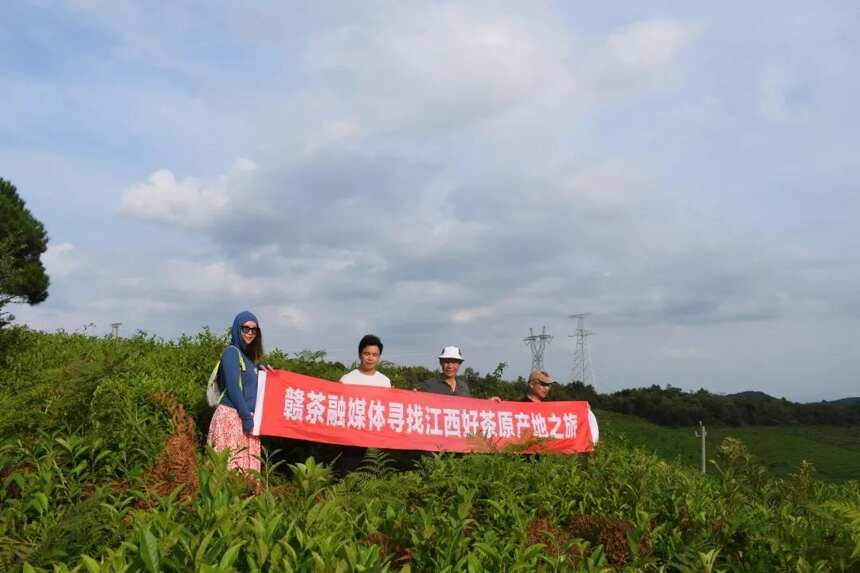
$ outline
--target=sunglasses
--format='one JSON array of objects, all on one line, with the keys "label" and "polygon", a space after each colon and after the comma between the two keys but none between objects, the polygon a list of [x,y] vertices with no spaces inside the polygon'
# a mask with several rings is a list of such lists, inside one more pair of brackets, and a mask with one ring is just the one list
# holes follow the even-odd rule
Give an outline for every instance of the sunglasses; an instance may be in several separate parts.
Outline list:
[{"label": "sunglasses", "polygon": [[240,327],[243,334],[256,334],[260,331],[258,327],[254,327],[244,326],[244,325]]},{"label": "sunglasses", "polygon": [[536,381],[537,384],[543,387],[549,387],[553,384],[550,382],[549,382]]}]

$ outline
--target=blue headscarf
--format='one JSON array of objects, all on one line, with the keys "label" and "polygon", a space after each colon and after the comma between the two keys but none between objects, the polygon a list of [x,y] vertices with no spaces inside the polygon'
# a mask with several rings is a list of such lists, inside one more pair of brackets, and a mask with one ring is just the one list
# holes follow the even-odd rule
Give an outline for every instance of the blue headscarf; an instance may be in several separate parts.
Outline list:
[{"label": "blue headscarf", "polygon": [[245,322],[252,321],[256,323],[259,329],[259,322],[254,314],[249,311],[241,311],[234,319],[231,330],[231,345],[236,346],[243,351],[246,351],[246,346],[244,341],[241,336],[241,327]]}]

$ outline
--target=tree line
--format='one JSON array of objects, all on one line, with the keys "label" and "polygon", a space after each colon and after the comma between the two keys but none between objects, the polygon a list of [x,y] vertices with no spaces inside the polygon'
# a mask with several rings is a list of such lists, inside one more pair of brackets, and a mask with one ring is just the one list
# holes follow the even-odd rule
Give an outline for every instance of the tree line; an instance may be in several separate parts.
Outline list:
[{"label": "tree line", "polygon": [[694,426],[701,420],[707,424],[736,426],[751,425],[831,425],[844,426],[860,424],[860,401],[838,405],[825,402],[813,403],[796,403],[783,398],[778,399],[759,393],[746,393],[731,395],[718,395],[703,389],[691,393],[670,385],[662,387],[656,385],[627,389],[607,394],[598,394],[593,387],[574,382],[560,388],[556,395],[561,399],[588,399],[594,407],[641,417],[658,424],[668,426]]},{"label": "tree line", "polygon": [[[704,389],[691,392],[669,385],[662,387],[657,385],[626,389],[610,393],[600,393],[592,386],[576,381],[566,384],[554,384],[549,400],[586,400],[593,408],[637,416],[660,425],[673,427],[696,426],[700,420],[706,424],[734,426],[757,425],[830,425],[841,426],[860,425],[860,400],[850,403],[798,403],[756,392],[728,395],[715,394]],[[499,363],[493,372],[482,374],[470,367],[464,368],[462,375],[467,381],[474,397],[498,396],[505,400],[520,400],[527,392],[526,380],[521,376],[514,380],[507,380],[503,377],[507,364]],[[304,351],[290,357],[277,354],[275,362],[309,375],[336,381],[350,367],[339,362],[325,361],[325,351]],[[380,368],[391,380],[394,387],[413,390],[420,381],[433,376],[434,372],[422,366],[399,366],[384,361]]]}]

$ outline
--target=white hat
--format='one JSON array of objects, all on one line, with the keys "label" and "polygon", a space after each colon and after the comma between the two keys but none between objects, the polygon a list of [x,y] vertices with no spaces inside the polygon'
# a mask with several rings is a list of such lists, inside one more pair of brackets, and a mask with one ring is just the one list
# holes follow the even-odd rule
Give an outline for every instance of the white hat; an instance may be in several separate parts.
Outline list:
[{"label": "white hat", "polygon": [[453,359],[458,360],[462,362],[464,359],[461,351],[459,347],[453,346],[445,346],[442,350],[438,357],[440,359]]}]

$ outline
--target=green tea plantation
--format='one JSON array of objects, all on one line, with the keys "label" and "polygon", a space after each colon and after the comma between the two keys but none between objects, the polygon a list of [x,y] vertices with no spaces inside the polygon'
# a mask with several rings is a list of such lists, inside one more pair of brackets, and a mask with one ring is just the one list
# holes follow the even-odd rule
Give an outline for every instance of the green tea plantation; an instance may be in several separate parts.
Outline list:
[{"label": "green tea plantation", "polygon": [[[144,336],[117,339],[13,329],[0,332],[0,571],[156,572],[161,571],[344,571],[612,571],[767,572],[860,571],[860,481],[818,481],[813,467],[805,461],[777,476],[758,463],[743,443],[730,437],[712,445],[713,459],[706,477],[688,465],[666,461],[608,431],[593,454],[569,456],[520,456],[504,452],[476,455],[426,455],[407,469],[395,467],[394,455],[370,450],[361,470],[337,480],[329,466],[310,457],[312,445],[276,440],[266,440],[262,472],[255,481],[226,471],[226,459],[203,447],[210,411],[205,402],[204,383],[225,342],[209,331],[170,342]],[[272,365],[336,380],[346,367],[306,355],[290,358],[276,351],[267,358]],[[422,372],[417,368],[389,366],[384,371],[400,386]]]}]

